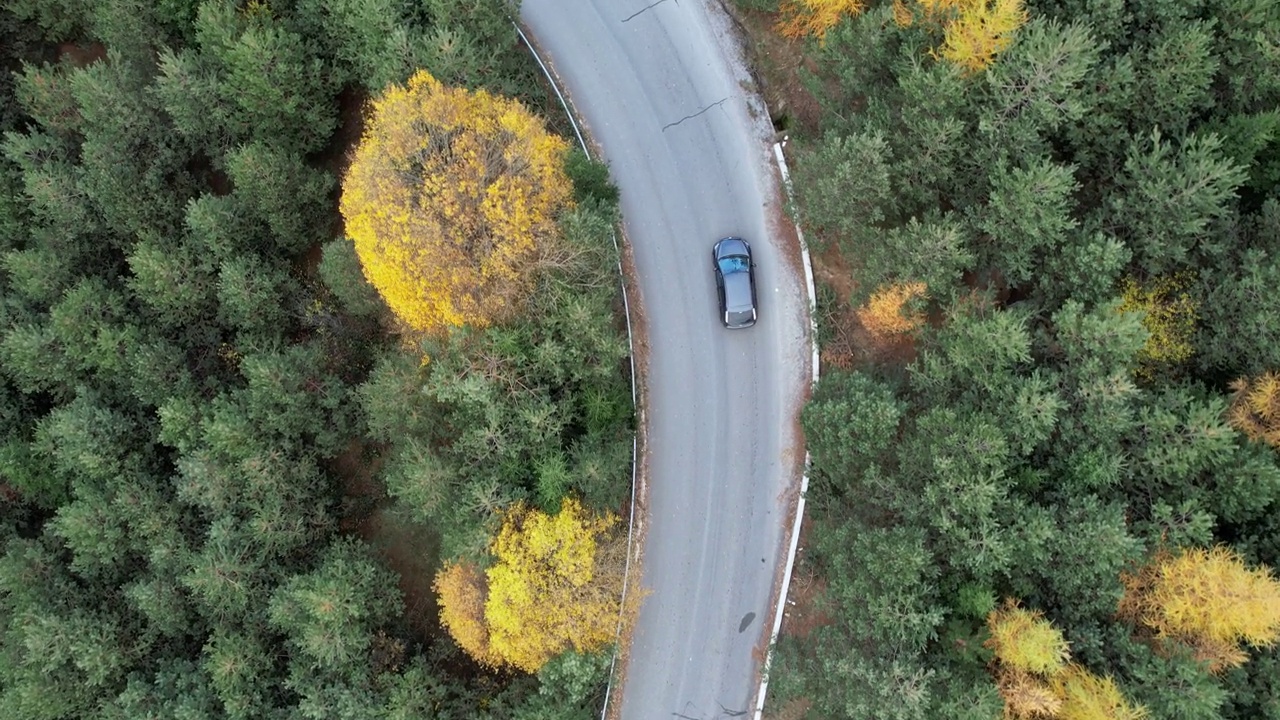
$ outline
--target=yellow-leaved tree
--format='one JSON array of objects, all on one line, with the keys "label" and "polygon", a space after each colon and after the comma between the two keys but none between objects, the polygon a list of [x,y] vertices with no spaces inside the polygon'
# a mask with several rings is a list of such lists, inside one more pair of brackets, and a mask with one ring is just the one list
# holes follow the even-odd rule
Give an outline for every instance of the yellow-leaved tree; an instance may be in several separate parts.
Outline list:
[{"label": "yellow-leaved tree", "polygon": [[983,644],[994,651],[995,659],[992,668],[999,692],[1005,704],[1005,717],[1020,720],[1047,718],[1058,720],[1139,720],[1147,715],[1145,708],[1128,703],[1112,679],[1094,676],[1086,668],[1071,662],[1068,644],[1061,632],[1038,612],[1022,608],[1016,600],[1008,599],[1002,607],[991,612],[986,619],[990,638]]},{"label": "yellow-leaved tree", "polygon": [[1117,612],[1120,616],[1140,623],[1151,631],[1157,647],[1169,642],[1185,643],[1215,672],[1243,664],[1248,659],[1242,645],[1261,647],[1274,645],[1280,637],[1280,585],[1266,566],[1250,569],[1236,552],[1223,545],[1209,549],[1184,549],[1175,554],[1163,550],[1135,572],[1122,574],[1124,592]]},{"label": "yellow-leaved tree", "polygon": [[1061,632],[1045,619],[1040,611],[1022,608],[1015,600],[1007,600],[1003,607],[993,611],[988,615],[987,622],[990,637],[984,644],[993,650],[997,659],[1002,665],[1011,669],[1048,676],[1063,668],[1070,658],[1068,644]]},{"label": "yellow-leaved tree", "polygon": [[943,43],[931,53],[971,73],[983,70],[993,63],[997,55],[1009,47],[1017,30],[1025,24],[1029,17],[1022,0],[894,0],[893,11],[895,22],[904,27],[920,23],[931,28],[940,29],[943,34]]},{"label": "yellow-leaved tree", "polygon": [[484,612],[490,631],[490,649],[509,664],[532,673],[569,646],[581,651],[594,651],[613,640],[618,621],[624,569],[619,541],[609,541],[609,532],[618,520],[614,515],[592,516],[575,499],[567,498],[556,515],[517,506],[508,512],[492,548],[498,562],[488,571],[489,593]]},{"label": "yellow-leaved tree", "polygon": [[566,142],[547,132],[541,120],[516,101],[486,92],[447,87],[425,72],[417,72],[405,86],[391,85],[373,104],[372,113],[344,181],[340,205],[348,236],[353,240],[365,275],[397,316],[413,329],[433,334],[463,325],[482,327],[516,308],[530,287],[529,267],[557,236],[556,215],[572,203],[572,188],[563,166]]},{"label": "yellow-leaved tree", "polygon": [[1028,14],[1024,8],[1022,0],[974,0],[964,4],[957,16],[945,25],[943,44],[937,52],[942,58],[970,73],[981,71],[994,62],[996,55],[1008,48],[1012,42],[1015,32],[1027,22]]},{"label": "yellow-leaved tree", "polygon": [[1253,379],[1246,377],[1234,381],[1231,386],[1234,391],[1233,401],[1227,415],[1229,424],[1252,440],[1263,442],[1280,449],[1280,373],[1267,372]]},{"label": "yellow-leaved tree", "polygon": [[925,320],[923,314],[908,309],[908,303],[925,295],[926,285],[921,282],[901,282],[881,287],[874,292],[866,305],[857,310],[857,315],[864,328],[878,337],[886,337],[909,333],[923,325]]},{"label": "yellow-leaved tree", "polygon": [[489,650],[489,633],[485,622],[484,611],[487,594],[487,585],[484,574],[471,563],[464,561],[446,563],[435,577],[433,588],[438,596],[441,623],[464,651],[473,658],[487,665],[494,666],[500,663]]},{"label": "yellow-leaved tree", "polygon": [[1123,285],[1122,303],[1117,312],[1145,312],[1142,322],[1150,335],[1139,355],[1142,364],[1138,373],[1149,378],[1161,368],[1179,364],[1191,358],[1194,353],[1193,339],[1199,314],[1195,303],[1186,290],[1192,280],[1188,274],[1181,273],[1173,275],[1156,277],[1144,283],[1128,278]]},{"label": "yellow-leaved tree", "polygon": [[1069,660],[1068,644],[1059,630],[1043,617],[1041,612],[1021,608],[1016,600],[1008,599],[1003,606],[989,613],[986,624],[991,637],[983,644],[994,651],[996,662],[994,669],[998,690],[1005,703],[1005,715],[1012,718],[1051,717],[1061,708],[1061,700],[1049,685],[1049,678],[1064,668]]},{"label": "yellow-leaved tree", "polygon": [[472,658],[491,666],[510,666],[532,673],[561,652],[571,648],[589,653],[613,641],[619,617],[625,558],[625,539],[611,532],[618,520],[614,515],[592,516],[578,501],[568,497],[555,516],[520,504],[508,510],[491,548],[495,561],[483,577],[464,563],[447,564],[436,576],[435,586],[440,598],[442,624]]},{"label": "yellow-leaved tree", "polygon": [[1054,675],[1051,685],[1061,704],[1052,716],[1056,720],[1142,720],[1148,716],[1148,712],[1143,706],[1134,705],[1127,701],[1115,683],[1111,678],[1096,676],[1080,665],[1073,663]]}]

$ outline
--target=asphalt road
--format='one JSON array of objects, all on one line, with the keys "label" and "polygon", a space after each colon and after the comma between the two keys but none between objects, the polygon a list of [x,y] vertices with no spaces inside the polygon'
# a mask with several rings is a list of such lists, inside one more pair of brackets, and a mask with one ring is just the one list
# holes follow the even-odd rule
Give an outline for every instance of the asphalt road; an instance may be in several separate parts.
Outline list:
[{"label": "asphalt road", "polygon": [[[633,638],[622,697],[622,720],[729,717],[749,713],[759,681],[760,662],[773,616],[773,593],[783,560],[788,495],[798,481],[802,457],[795,420],[808,375],[810,356],[803,279],[797,276],[795,248],[782,243],[781,197],[770,155],[768,116],[752,91],[722,9],[709,0],[523,0],[520,18],[557,74],[608,163],[620,191],[626,235],[632,245],[650,349],[647,365],[648,495],[642,584],[649,590]],[[756,253],[760,319],[754,329],[729,331],[720,326],[710,256],[713,241],[730,234],[747,238]]]}]

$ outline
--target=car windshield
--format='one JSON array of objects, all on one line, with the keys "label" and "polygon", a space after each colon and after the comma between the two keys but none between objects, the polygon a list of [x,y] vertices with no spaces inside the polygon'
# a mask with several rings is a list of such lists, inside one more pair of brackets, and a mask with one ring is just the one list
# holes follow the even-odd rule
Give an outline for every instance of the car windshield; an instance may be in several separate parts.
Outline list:
[{"label": "car windshield", "polygon": [[747,257],[743,256],[731,256],[729,257],[721,258],[718,263],[721,272],[726,275],[738,272],[743,272],[747,271],[749,262]]}]

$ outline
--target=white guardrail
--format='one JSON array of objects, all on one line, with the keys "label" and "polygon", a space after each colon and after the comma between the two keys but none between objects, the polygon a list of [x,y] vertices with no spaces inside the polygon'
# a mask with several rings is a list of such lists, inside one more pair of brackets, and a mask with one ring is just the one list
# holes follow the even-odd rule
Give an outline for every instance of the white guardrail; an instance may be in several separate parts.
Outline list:
[{"label": "white guardrail", "polygon": [[[628,530],[627,547],[622,595],[620,601],[620,612],[615,633],[615,646],[610,665],[609,680],[601,712],[601,720],[606,717],[618,655],[618,650],[625,614],[627,593],[629,586],[636,501],[637,475],[639,471],[638,444],[638,431],[643,422],[643,413],[638,403],[635,364],[635,352],[631,322],[631,314],[626,281],[622,263],[622,252],[616,232],[610,232],[615,249],[627,329],[633,407],[636,413],[637,431],[633,434],[631,496]],[[513,24],[520,38],[540,67],[560,102],[584,153],[590,158],[592,153],[580,129],[570,103],[560,89],[557,80],[521,27],[513,19]]]},{"label": "white guardrail", "polygon": [[[773,652],[785,613],[790,582],[795,562],[806,500],[811,459],[806,450],[800,493],[793,522],[788,554],[764,665],[754,714],[755,720],[761,720],[766,697]],[[817,337],[816,291],[810,254],[801,227],[796,222],[795,227],[800,247],[805,276],[810,323],[811,367],[811,383],[816,386],[820,373],[820,361]],[[782,141],[774,143],[773,149],[788,199],[793,200],[791,179],[783,150],[787,141],[785,136]]]},{"label": "white guardrail", "polygon": [[[767,691],[770,664],[785,611],[789,586],[797,552],[808,484],[810,457],[806,451],[800,494],[793,523],[787,560],[757,698],[755,718],[761,720]],[[806,285],[810,323],[811,363],[812,369],[811,384],[817,384],[819,377],[819,353],[817,343],[816,310],[816,294],[810,254],[801,229],[797,222],[796,230],[800,245]],[[589,158],[592,154],[577,122],[570,102],[561,91],[555,77],[519,24],[512,21],[519,36],[546,76],[569,120],[580,145]],[[642,412],[638,404],[633,339],[630,310],[625,276],[623,272],[621,250],[616,233],[611,233],[617,256],[618,269],[627,324],[633,406],[637,413],[637,428],[642,421]],[[626,607],[625,600],[629,584],[636,501],[635,496],[639,460],[637,456],[638,435],[633,435],[632,496],[628,526],[628,549],[624,575],[622,607]],[[783,149],[787,142],[786,138],[772,146],[788,198],[792,198],[792,187]],[[617,648],[623,625],[623,616],[620,612],[615,638],[615,648],[610,666],[610,681],[607,687],[601,713],[602,720],[607,713],[618,653]]]}]

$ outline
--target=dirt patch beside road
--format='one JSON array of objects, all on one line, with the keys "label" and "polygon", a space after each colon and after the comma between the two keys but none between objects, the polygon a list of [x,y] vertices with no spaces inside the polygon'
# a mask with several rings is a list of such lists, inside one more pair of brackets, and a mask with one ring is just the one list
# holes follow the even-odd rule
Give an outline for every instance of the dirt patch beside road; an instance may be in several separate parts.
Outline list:
[{"label": "dirt patch beside road", "polygon": [[728,12],[736,21],[745,35],[745,46],[761,93],[768,107],[775,128],[781,131],[792,131],[811,135],[818,132],[821,115],[821,106],[818,100],[807,88],[802,80],[802,71],[814,71],[817,65],[805,55],[805,41],[791,40],[778,35],[773,29],[778,19],[778,13],[741,8],[731,0],[726,0],[723,4]]}]

